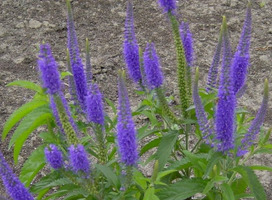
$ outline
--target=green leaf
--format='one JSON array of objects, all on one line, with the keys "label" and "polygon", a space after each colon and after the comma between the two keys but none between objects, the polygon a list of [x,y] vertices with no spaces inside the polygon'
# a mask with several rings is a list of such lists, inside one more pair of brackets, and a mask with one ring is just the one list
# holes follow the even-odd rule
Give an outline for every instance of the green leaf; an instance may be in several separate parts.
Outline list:
[{"label": "green leaf", "polygon": [[64,71],[66,72],[61,72],[61,79],[63,79],[68,76],[73,76],[73,74],[68,71]]},{"label": "green leaf", "polygon": [[189,160],[188,158],[183,158],[180,160],[176,161],[173,163],[167,168],[168,170],[173,169],[180,170],[188,168],[191,166],[192,166],[192,164]]},{"label": "green leaf", "polygon": [[29,113],[35,109],[42,106],[43,105],[48,103],[47,101],[41,100],[33,100],[21,106],[20,108],[13,112],[13,113],[8,119],[4,126],[2,134],[2,139],[3,141],[6,137],[8,133],[13,127],[13,126]]},{"label": "green leaf", "polygon": [[228,179],[227,177],[221,176],[216,176],[208,182],[204,189],[202,193],[205,194],[206,194],[213,188],[215,183],[218,183],[223,181],[227,181]]},{"label": "green leaf", "polygon": [[246,181],[245,181],[243,177],[242,177],[238,179],[237,179],[231,184],[232,190],[233,191],[235,196],[239,194],[242,194],[246,192],[248,185]]},{"label": "green leaf", "polygon": [[235,200],[234,194],[231,188],[227,183],[222,183],[224,184],[220,184],[222,185],[220,186],[222,190],[223,199],[226,200]]},{"label": "green leaf", "polygon": [[24,164],[21,170],[20,175],[20,179],[24,184],[25,182],[26,187],[29,187],[30,184],[35,177],[39,172],[45,165],[44,151],[45,145],[41,145],[34,151],[32,153]]},{"label": "green leaf", "polygon": [[32,132],[38,127],[47,123],[48,119],[52,118],[52,113],[51,115],[50,110],[47,106],[42,109],[41,107],[36,109],[30,113],[24,118],[15,131],[11,139],[9,145],[9,149],[14,143],[14,161],[16,165],[18,161],[18,157],[22,147],[25,141]]},{"label": "green leaf", "polygon": [[164,167],[164,166],[169,158],[173,148],[175,144],[178,137],[178,132],[177,131],[173,131],[168,134],[163,136],[160,143],[158,147],[158,149],[156,153],[157,160],[159,161],[159,171],[161,171]]},{"label": "green leaf", "polygon": [[159,192],[158,193],[157,195],[160,199],[165,200],[183,200],[187,198],[191,197],[197,193],[201,193],[204,189],[207,182],[205,180],[198,178],[193,178],[191,179],[184,179],[169,186],[168,186],[163,190]]},{"label": "green leaf", "polygon": [[160,172],[159,172],[157,177],[156,180],[159,181],[160,181],[160,179],[172,173],[178,171],[176,170],[168,170]]},{"label": "green leaf", "polygon": [[48,105],[44,105],[44,106],[39,107],[34,110],[26,116],[23,119],[20,123],[19,125],[14,132],[12,137],[9,143],[9,147],[7,148],[11,148],[21,135],[30,128],[35,121],[45,114],[47,114],[52,115]]},{"label": "green leaf", "polygon": [[147,188],[147,182],[151,182],[150,181],[149,179],[144,177],[142,173],[140,171],[136,170],[134,173],[134,176],[133,176],[136,183],[144,190]]},{"label": "green leaf", "polygon": [[110,99],[106,98],[105,99],[105,100],[107,103],[111,108],[115,115],[117,112],[117,110],[114,104]]},{"label": "green leaf", "polygon": [[157,138],[153,140],[148,143],[144,146],[142,148],[140,152],[140,157],[142,155],[149,150],[158,146],[161,140],[161,138]]},{"label": "green leaf", "polygon": [[220,159],[222,159],[222,155],[223,156],[221,152],[215,152],[211,157],[208,162],[204,176],[204,178],[208,177],[213,168],[213,166],[217,164]]},{"label": "green leaf", "polygon": [[251,168],[250,168],[246,166],[237,166],[237,167],[233,169],[235,171],[242,175],[243,179],[244,178],[248,185],[251,191],[254,195],[256,199],[257,200],[265,200],[267,199],[266,194],[263,187],[259,181],[258,178]]},{"label": "green leaf", "polygon": [[39,182],[38,182],[31,186],[30,191],[35,194],[39,194],[44,193],[45,189],[50,188],[47,186],[56,180],[60,179],[60,175],[58,171],[55,171],[53,172],[49,174],[48,174],[40,179]]},{"label": "green leaf", "polygon": [[150,122],[151,122],[152,126],[155,126],[159,123],[157,119],[155,114],[152,112],[148,110],[145,110],[141,112],[142,114],[149,118]]},{"label": "green leaf", "polygon": [[260,166],[255,165],[257,166],[248,166],[253,170],[262,170],[271,171],[272,173],[272,167],[264,166],[260,165]]},{"label": "green leaf", "polygon": [[30,81],[22,80],[16,80],[18,81],[14,81],[6,85],[9,86],[17,86],[22,87],[24,88],[33,90],[41,94],[43,93],[43,88],[40,86]]},{"label": "green leaf", "polygon": [[120,186],[120,182],[114,171],[109,167],[108,166],[96,164],[97,165],[95,165],[98,170],[105,175],[105,176],[108,180],[110,182],[117,188],[121,187]]},{"label": "green leaf", "polygon": [[144,198],[143,200],[161,200],[155,195],[155,191],[154,187],[151,187],[149,188],[145,191]]},{"label": "green leaf", "polygon": [[148,124],[147,126],[144,126],[137,130],[137,139],[140,140],[152,134],[158,133],[162,130],[147,130],[149,131],[145,130],[148,128]]},{"label": "green leaf", "polygon": [[183,152],[186,156],[191,162],[192,163],[194,168],[199,170],[200,172],[204,173],[204,171],[206,168],[204,164],[205,159],[204,159],[198,154],[194,154],[189,151],[185,150]]}]

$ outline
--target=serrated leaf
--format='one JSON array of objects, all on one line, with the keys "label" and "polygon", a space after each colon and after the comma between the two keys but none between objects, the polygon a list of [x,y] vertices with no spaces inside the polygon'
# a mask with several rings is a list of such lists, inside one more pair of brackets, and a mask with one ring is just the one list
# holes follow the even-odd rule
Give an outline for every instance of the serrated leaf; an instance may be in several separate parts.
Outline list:
[{"label": "serrated leaf", "polygon": [[24,164],[21,170],[20,175],[20,179],[24,184],[25,182],[26,187],[29,187],[30,184],[35,177],[39,172],[45,165],[44,151],[45,145],[41,145],[34,151],[32,153]]},{"label": "serrated leaf", "polygon": [[222,190],[223,199],[226,200],[235,200],[235,198],[233,192],[231,188],[227,183],[224,183],[220,185],[220,186]]},{"label": "serrated leaf", "polygon": [[140,140],[152,134],[158,133],[162,130],[146,130],[148,126],[145,126],[143,127],[139,129],[138,128],[137,134],[138,132],[137,136],[137,139]]},{"label": "serrated leaf", "polygon": [[161,138],[157,138],[151,141],[141,148],[140,155],[141,156],[142,155],[149,150],[158,146],[161,140]]},{"label": "serrated leaf", "polygon": [[108,180],[112,184],[117,188],[121,187],[120,186],[120,182],[118,178],[114,172],[110,167],[103,165],[95,164],[97,165],[95,165],[98,170],[103,174],[104,174],[104,175]]},{"label": "serrated leaf", "polygon": [[256,199],[257,200],[265,200],[267,199],[266,194],[263,187],[259,181],[258,178],[251,168],[250,168],[246,166],[239,166],[233,169],[233,170],[237,172],[242,175],[242,176],[246,181],[248,184],[251,191],[254,195]]},{"label": "serrated leaf", "polygon": [[27,116],[26,116],[15,131],[10,142],[9,147],[13,144],[15,144],[14,147],[14,161],[16,165],[18,161],[18,157],[22,147],[25,141],[32,132],[38,127],[47,123],[48,119],[52,118],[52,114],[48,112],[49,108],[47,109],[37,109],[32,112]]},{"label": "serrated leaf", "polygon": [[173,169],[180,170],[188,168],[193,165],[192,164],[187,158],[182,158],[181,160],[177,161],[176,161],[170,165],[167,169],[170,169],[168,170]]},{"label": "serrated leaf", "polygon": [[48,174],[40,179],[39,182],[38,182],[31,186],[30,191],[35,194],[39,194],[43,192],[46,188],[47,189],[49,184],[58,179],[60,179],[60,175],[58,171],[55,171],[53,172],[49,174]]},{"label": "serrated leaf", "polygon": [[201,193],[204,189],[207,183],[205,180],[198,178],[194,178],[190,179],[184,179],[169,186],[168,186],[157,194],[158,197],[163,200],[183,200],[187,198],[191,197],[197,193]]},{"label": "serrated leaf", "polygon": [[2,141],[5,139],[8,133],[13,127],[17,122],[18,122],[24,117],[32,111],[37,108],[43,105],[48,103],[47,101],[41,100],[33,100],[23,105],[15,111],[12,114],[8,119],[4,126],[2,134]]},{"label": "serrated leaf", "polygon": [[223,156],[221,152],[215,152],[211,157],[208,162],[205,173],[204,174],[204,178],[205,178],[209,175],[213,168],[213,166],[217,164],[218,162],[222,157]]},{"label": "serrated leaf", "polygon": [[22,87],[24,88],[33,90],[41,94],[43,93],[43,88],[40,86],[30,81],[24,80],[16,80],[18,81],[14,81],[6,85],[9,86],[17,86]]},{"label": "serrated leaf", "polygon": [[239,194],[245,193],[248,186],[248,185],[244,179],[243,177],[240,178],[235,180],[231,185],[233,191],[235,196]]},{"label": "serrated leaf", "polygon": [[223,181],[227,181],[228,179],[227,177],[221,176],[215,176],[214,178],[209,181],[205,187],[205,188],[202,193],[205,194],[206,194],[213,188],[215,183],[218,183]]},{"label": "serrated leaf", "polygon": [[199,171],[204,173],[205,168],[206,168],[203,162],[204,160],[200,155],[191,153],[190,151],[184,150],[183,152],[189,160],[193,164],[194,168],[199,170]]},{"label": "serrated leaf", "polygon": [[26,116],[23,119],[20,123],[19,125],[14,132],[10,141],[9,144],[8,148],[11,148],[17,140],[21,135],[22,134],[30,128],[35,121],[35,120],[39,119],[39,117],[45,114],[50,114],[51,116],[51,111],[48,106],[49,105],[45,105],[40,107],[39,107],[34,110],[31,112]]},{"label": "serrated leaf", "polygon": [[163,136],[158,147],[158,149],[156,153],[156,157],[159,162],[159,171],[161,171],[164,167],[164,166],[169,158],[173,148],[176,142],[178,134],[178,132],[174,131],[173,131],[168,134]]}]

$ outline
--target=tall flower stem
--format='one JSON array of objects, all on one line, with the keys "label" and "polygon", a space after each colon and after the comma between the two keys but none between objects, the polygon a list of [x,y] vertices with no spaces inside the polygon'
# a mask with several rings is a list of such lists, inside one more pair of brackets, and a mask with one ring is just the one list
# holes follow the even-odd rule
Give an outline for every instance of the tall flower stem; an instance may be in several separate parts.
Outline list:
[{"label": "tall flower stem", "polygon": [[68,141],[69,144],[79,144],[79,140],[78,139],[75,131],[72,125],[70,124],[69,119],[65,111],[65,108],[60,97],[58,95],[54,95],[54,100],[56,104],[56,105],[59,115],[62,126],[66,134]]},{"label": "tall flower stem", "polygon": [[107,149],[105,143],[104,132],[103,128],[104,129],[101,125],[97,124],[96,123],[94,129],[96,137],[98,144],[98,152],[99,150],[98,157],[99,161],[101,164],[105,164],[107,161]]},{"label": "tall flower stem", "polygon": [[188,118],[188,112],[186,111],[189,106],[190,102],[190,98],[189,94],[191,93],[190,83],[188,83],[188,80],[186,81],[187,72],[186,61],[184,50],[180,36],[179,28],[179,24],[176,18],[173,14],[169,12],[169,18],[171,22],[172,26],[172,30],[173,32],[176,50],[177,60],[177,65],[178,83],[179,93],[181,104],[181,108],[184,118]]},{"label": "tall flower stem", "polygon": [[163,111],[174,123],[179,124],[180,122],[177,118],[174,113],[173,113],[168,105],[167,100],[166,100],[161,88],[160,87],[155,89],[160,105],[161,104]]}]

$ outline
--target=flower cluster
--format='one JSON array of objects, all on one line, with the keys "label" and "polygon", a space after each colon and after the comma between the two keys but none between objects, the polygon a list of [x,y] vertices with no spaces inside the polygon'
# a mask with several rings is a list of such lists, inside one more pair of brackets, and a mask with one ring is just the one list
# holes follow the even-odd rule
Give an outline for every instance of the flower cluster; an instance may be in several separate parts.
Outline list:
[{"label": "flower cluster", "polygon": [[139,49],[135,34],[134,28],[133,9],[132,5],[130,1],[128,1],[127,10],[127,15],[125,25],[125,31],[124,38],[125,36],[124,45],[124,56],[127,68],[130,76],[133,81],[137,83],[142,79],[140,67],[139,53]]},{"label": "flower cluster", "polygon": [[50,166],[54,169],[60,169],[63,165],[63,161],[62,152],[57,148],[58,147],[52,144],[50,144],[49,147],[46,147],[45,150],[44,149],[46,159]]},{"label": "flower cluster", "polygon": [[11,169],[5,160],[3,155],[0,151],[0,174],[2,178],[4,185],[9,195],[15,200],[34,200],[34,197],[30,194],[28,190],[20,181],[12,171]]},{"label": "flower cluster", "polygon": [[151,89],[157,88],[161,86],[163,82],[163,76],[160,67],[159,59],[156,53],[155,47],[153,43],[148,43],[147,45],[143,56],[145,73],[148,87]]},{"label": "flower cluster", "polygon": [[161,7],[162,7],[165,12],[171,12],[176,9],[176,1],[174,0],[160,0],[158,1]]},{"label": "flower cluster", "polygon": [[76,145],[71,145],[69,148],[69,156],[70,164],[72,168],[72,170],[76,173],[83,172],[86,174],[84,175],[89,175],[90,171],[90,164],[88,159],[87,154],[83,146],[83,145],[78,144],[80,145],[74,146]]},{"label": "flower cluster", "polygon": [[98,88],[97,84],[92,84],[91,83],[90,88],[88,95],[86,97],[86,112],[88,120],[95,123],[102,125],[104,124],[104,114],[103,107],[102,96]]},{"label": "flower cluster", "polygon": [[117,134],[117,138],[119,150],[121,156],[121,160],[124,164],[128,166],[132,166],[136,164],[138,157],[137,149],[136,134],[134,122],[133,123],[130,107],[127,91],[124,80],[122,75],[119,75],[118,84],[118,92],[119,102],[118,111]]}]

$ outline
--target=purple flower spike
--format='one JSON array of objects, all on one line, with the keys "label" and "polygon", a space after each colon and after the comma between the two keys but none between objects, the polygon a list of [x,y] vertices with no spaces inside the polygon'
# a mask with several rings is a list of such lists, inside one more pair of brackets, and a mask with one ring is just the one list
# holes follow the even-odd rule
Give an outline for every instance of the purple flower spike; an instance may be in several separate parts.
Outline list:
[{"label": "purple flower spike", "polygon": [[193,97],[195,108],[196,115],[200,129],[201,130],[203,139],[206,143],[207,144],[211,144],[209,140],[209,138],[212,134],[213,132],[211,128],[205,112],[204,107],[202,103],[201,99],[198,93],[198,89],[199,71],[197,67],[195,75],[195,79],[193,93]]},{"label": "purple flower spike", "polygon": [[103,125],[104,123],[104,118],[103,107],[102,96],[96,84],[92,84],[90,85],[90,89],[88,95],[87,97],[86,95],[86,111],[88,119],[88,120],[98,124]]},{"label": "purple flower spike", "polygon": [[213,90],[217,88],[217,82],[218,70],[220,59],[221,52],[222,46],[222,29],[221,29],[218,42],[213,59],[209,71],[207,83],[207,87],[206,89],[207,93],[209,93],[213,91]]},{"label": "purple flower spike", "polygon": [[136,135],[135,126],[132,118],[128,96],[127,91],[123,77],[123,76],[120,72],[119,76],[118,87],[119,104],[118,108],[119,112],[118,111],[117,133],[117,138],[119,150],[121,158],[121,161],[127,166],[132,166],[136,164],[138,157],[137,148]]},{"label": "purple flower spike", "polygon": [[62,168],[63,164],[63,160],[62,153],[54,144],[50,144],[48,148],[47,146],[44,151],[45,152],[45,156],[47,161],[52,168],[56,170]]},{"label": "purple flower spike", "polygon": [[43,82],[43,87],[46,88],[48,93],[52,95],[57,93],[59,92],[61,88],[60,75],[58,71],[58,67],[56,62],[53,56],[49,45],[47,44],[44,44],[40,45],[40,52],[38,62],[39,69],[41,73],[41,78]]},{"label": "purple flower spike", "polygon": [[126,64],[130,77],[134,82],[138,83],[141,79],[140,61],[139,58],[139,49],[135,35],[134,28],[133,9],[132,5],[130,1],[128,1],[127,9],[127,13],[125,25],[125,31],[124,38],[125,36],[124,47],[124,56]]},{"label": "purple flower spike", "polygon": [[193,40],[191,31],[190,31],[188,23],[184,22],[182,22],[180,26],[180,32],[181,38],[183,45],[185,53],[186,60],[188,67],[192,67],[193,65],[194,50],[193,47]]},{"label": "purple flower spike", "polygon": [[78,101],[83,111],[85,110],[85,97],[87,94],[87,83],[84,69],[82,61],[80,57],[79,49],[77,39],[74,23],[73,18],[71,6],[69,0],[67,0],[68,16],[67,22],[68,36],[68,47],[70,58],[71,69],[74,79],[77,98]]},{"label": "purple flower spike", "polygon": [[158,0],[158,2],[162,8],[163,8],[165,12],[171,12],[176,9],[176,1],[174,0]]},{"label": "purple flower spike", "polygon": [[247,11],[243,28],[238,47],[234,57],[232,65],[234,76],[234,90],[235,94],[242,88],[246,81],[247,71],[249,65],[250,59],[249,50],[250,46],[251,32],[251,26],[252,22],[251,15],[251,5],[249,4]]},{"label": "purple flower spike", "polygon": [[72,145],[69,148],[69,158],[72,169],[75,173],[77,173],[81,171],[85,173],[87,175],[89,175],[90,171],[90,166],[86,151],[85,150],[83,146],[79,144],[79,145],[76,146]]},{"label": "purple flower spike", "polygon": [[248,151],[248,149],[253,143],[256,138],[258,133],[259,133],[262,123],[263,125],[264,120],[268,107],[268,103],[269,95],[268,97],[269,92],[268,87],[268,82],[266,79],[265,83],[264,94],[262,104],[256,116],[247,132],[241,142],[241,146],[238,149],[237,156],[241,156],[245,155]]},{"label": "purple flower spike", "polygon": [[145,50],[143,57],[144,61],[144,65],[145,73],[147,81],[147,84],[150,89],[154,89],[159,87],[162,85],[163,81],[163,77],[162,72],[160,68],[159,59],[156,53],[155,47],[153,43],[148,43]]},{"label": "purple flower spike", "polygon": [[231,62],[232,52],[231,54],[231,49],[228,37],[226,19],[224,15],[223,20],[223,26],[222,24],[223,32],[223,59],[222,66],[218,96],[218,102],[216,114],[216,138],[219,142],[218,146],[218,150],[222,152],[227,152],[234,147],[234,132],[235,120],[234,120],[236,100],[233,89],[233,84]]},{"label": "purple flower spike", "polygon": [[20,181],[12,171],[11,169],[5,160],[3,155],[0,151],[0,175],[2,179],[7,192],[13,200],[34,200],[34,197],[32,196],[28,190]]}]

